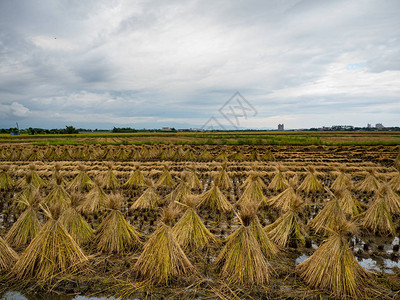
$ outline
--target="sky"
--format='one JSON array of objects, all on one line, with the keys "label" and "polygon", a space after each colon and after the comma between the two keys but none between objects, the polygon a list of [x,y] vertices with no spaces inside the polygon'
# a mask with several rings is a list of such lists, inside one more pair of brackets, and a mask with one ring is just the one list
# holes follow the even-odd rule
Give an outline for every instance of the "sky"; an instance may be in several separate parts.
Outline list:
[{"label": "sky", "polygon": [[282,123],[288,128],[305,128],[338,125],[365,126],[382,122],[384,126],[400,126],[400,1],[396,0],[269,0],[265,1],[243,0],[136,1],[130,0],[0,0],[0,128],[11,128],[18,122],[20,127],[63,128],[67,125],[84,128],[110,129],[114,127],[151,128],[171,127],[180,128],[271,129]]}]

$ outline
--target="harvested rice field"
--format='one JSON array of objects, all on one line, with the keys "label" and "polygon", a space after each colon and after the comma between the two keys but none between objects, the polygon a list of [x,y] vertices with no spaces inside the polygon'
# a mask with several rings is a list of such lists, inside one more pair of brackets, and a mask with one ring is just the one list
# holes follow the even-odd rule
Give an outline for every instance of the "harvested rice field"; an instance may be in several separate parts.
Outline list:
[{"label": "harvested rice field", "polygon": [[396,145],[308,145],[101,145],[91,144],[69,145],[45,145],[26,143],[0,143],[0,292],[7,296],[13,291],[31,300],[49,293],[62,295],[60,299],[71,299],[76,295],[118,297],[135,299],[263,299],[267,298],[314,299],[320,298],[377,299],[397,299],[400,291],[399,217],[400,213],[400,148]]}]

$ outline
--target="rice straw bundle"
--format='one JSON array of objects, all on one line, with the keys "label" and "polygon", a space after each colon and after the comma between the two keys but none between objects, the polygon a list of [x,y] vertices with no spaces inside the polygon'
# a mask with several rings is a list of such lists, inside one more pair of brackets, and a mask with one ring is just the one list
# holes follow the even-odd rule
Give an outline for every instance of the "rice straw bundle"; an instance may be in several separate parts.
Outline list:
[{"label": "rice straw bundle", "polygon": [[359,214],[361,210],[361,204],[359,201],[348,188],[343,190],[338,190],[337,192],[338,196],[337,196],[340,200],[340,205],[343,211],[346,215],[355,216]]},{"label": "rice straw bundle", "polygon": [[329,235],[332,229],[347,221],[346,216],[340,204],[339,198],[332,195],[333,197],[318,214],[315,218],[310,221],[308,225],[312,229],[317,233],[325,235]]},{"label": "rice straw bundle", "polygon": [[49,149],[44,156],[45,158],[46,159],[50,161],[56,161],[60,159],[56,151],[55,152],[55,148],[52,147],[50,148]]},{"label": "rice straw bundle", "polygon": [[193,152],[193,151],[189,149],[186,151],[185,152],[183,156],[183,159],[187,161],[194,161],[196,160],[196,156]]},{"label": "rice straw bundle", "polygon": [[158,180],[156,184],[159,187],[170,188],[174,187],[176,183],[175,182],[172,177],[169,171],[169,167],[167,164],[163,164],[163,172]]},{"label": "rice straw bundle", "polygon": [[199,161],[212,161],[214,159],[212,155],[206,150],[207,151],[202,152],[200,156],[198,158]]},{"label": "rice straw bundle", "polygon": [[243,161],[246,159],[246,158],[242,152],[236,152],[228,156],[229,160],[234,161],[238,161],[236,162]]},{"label": "rice straw bundle", "polygon": [[81,194],[75,192],[75,193],[71,194],[71,206],[65,209],[60,217],[60,221],[64,226],[67,231],[78,244],[82,245],[92,240],[94,236],[94,232],[90,225],[88,224],[77,210],[77,208],[83,200],[83,196]]},{"label": "rice straw bundle", "polygon": [[268,149],[264,155],[262,155],[261,160],[266,161],[274,161],[276,160],[274,155],[271,150]]},{"label": "rice straw bundle", "polygon": [[256,174],[251,174],[251,179],[247,185],[236,205],[241,206],[246,205],[250,203],[257,206],[266,201],[266,199],[263,193],[263,188],[262,190],[263,185],[256,179],[259,178]]},{"label": "rice straw bundle", "polygon": [[292,207],[293,203],[302,203],[303,201],[296,191],[296,187],[298,182],[298,180],[297,176],[295,176],[289,180],[287,187],[284,191],[279,194],[278,195],[266,200],[265,203],[270,206],[282,212],[284,212],[288,211]]},{"label": "rice straw bundle", "polygon": [[395,227],[393,223],[392,217],[389,206],[386,200],[384,188],[381,188],[376,195],[374,200],[368,209],[364,212],[358,215],[355,219],[359,220],[362,227],[367,229],[376,234],[384,235],[389,234],[391,235],[395,233]]},{"label": "rice straw bundle", "polygon": [[154,185],[150,180],[150,183],[148,187],[142,194],[138,199],[136,199],[134,203],[130,206],[130,210],[149,210],[158,208],[161,203],[162,205],[162,201],[161,198],[157,195],[156,190]]},{"label": "rice straw bundle", "polygon": [[19,182],[18,187],[23,187],[30,184],[35,187],[45,187],[46,185],[45,181],[37,174],[35,165],[29,165],[29,171],[21,181]]},{"label": "rice straw bundle", "polygon": [[136,165],[135,170],[130,177],[123,186],[126,188],[131,189],[135,189],[147,186],[145,178],[141,170],[139,165]]},{"label": "rice straw bundle", "polygon": [[55,180],[54,186],[53,186],[51,191],[50,192],[44,200],[45,204],[57,204],[61,205],[62,208],[67,208],[70,204],[70,196],[68,192],[65,189],[62,184],[62,177],[58,176]]},{"label": "rice straw bundle", "polygon": [[275,256],[279,253],[280,249],[279,248],[269,237],[266,233],[264,229],[263,229],[258,217],[255,213],[254,215],[255,216],[251,218],[250,225],[249,225],[252,233],[253,233],[263,253],[267,258],[271,258]]},{"label": "rice straw bundle", "polygon": [[114,190],[119,188],[119,183],[112,169],[112,164],[108,162],[107,167],[108,169],[104,176],[101,180],[102,180],[102,188],[109,190]]},{"label": "rice straw bundle", "polygon": [[87,191],[94,187],[94,183],[91,179],[86,172],[86,169],[84,165],[80,164],[78,165],[79,171],[79,172],[76,177],[72,180],[68,186],[69,190],[83,191]]},{"label": "rice straw bundle", "polygon": [[231,189],[233,186],[233,185],[226,170],[227,168],[227,162],[221,163],[222,169],[215,179],[214,184],[218,186],[220,189],[225,190]]},{"label": "rice straw bundle", "polygon": [[179,182],[175,189],[166,197],[171,200],[166,202],[170,203],[175,201],[178,202],[185,202],[185,200],[190,194],[191,193],[189,185],[182,179],[179,179]]},{"label": "rice straw bundle", "polygon": [[266,185],[265,184],[257,172],[257,166],[255,165],[254,164],[252,172],[250,174],[239,188],[244,189],[246,188],[248,184],[252,183],[255,181],[259,188],[263,190],[267,189]]},{"label": "rice straw bundle", "polygon": [[30,243],[40,230],[41,224],[38,218],[38,211],[41,200],[39,189],[35,188],[31,193],[22,194],[21,198],[17,201],[19,207],[24,209],[23,213],[19,217],[17,221],[12,226],[5,237],[6,241],[10,244],[18,248],[26,245]]},{"label": "rice straw bundle", "polygon": [[299,214],[303,211],[304,202],[297,198],[291,203],[291,208],[287,211],[272,223],[264,228],[271,240],[275,242],[278,246],[282,247],[286,247],[290,241],[294,242],[296,244],[304,245],[305,241],[304,237],[305,233]]},{"label": "rice straw bundle", "polygon": [[0,171],[0,190],[2,190],[7,191],[11,189],[15,186],[15,182],[14,181],[11,177],[9,173],[9,166],[3,166],[1,170]]},{"label": "rice straw bundle", "polygon": [[191,165],[190,170],[187,174],[186,173],[185,180],[191,190],[201,190],[203,189],[203,185],[196,173],[196,167]]},{"label": "rice straw bundle", "polygon": [[100,251],[110,253],[120,253],[134,249],[135,250],[141,246],[142,242],[142,237],[125,219],[120,210],[123,198],[121,194],[112,194],[108,197],[107,206],[108,213],[98,228],[95,233],[95,241],[97,244],[97,249]]},{"label": "rice straw bundle", "polygon": [[317,178],[317,174],[314,167],[313,166],[309,166],[305,169],[309,172],[298,189],[304,191],[308,194],[309,193],[313,193],[322,192],[324,189],[321,183]]},{"label": "rice straw bundle", "polygon": [[72,160],[72,157],[70,153],[67,148],[64,148],[64,149],[60,155],[60,159],[64,161]]},{"label": "rice straw bundle", "polygon": [[10,270],[15,264],[18,259],[18,255],[7,243],[1,236],[0,238],[0,272]]},{"label": "rice straw bundle", "polygon": [[30,154],[27,155],[26,160],[29,161],[37,161],[41,160],[41,156],[36,149],[33,149]]},{"label": "rice straw bundle", "polygon": [[122,145],[117,153],[116,152],[115,158],[120,161],[126,161],[127,159],[127,155],[123,146]]},{"label": "rice straw bundle", "polygon": [[49,218],[40,231],[21,255],[14,267],[12,271],[18,279],[30,277],[39,278],[47,280],[56,275],[73,274],[85,269],[88,264],[88,259],[79,246],[69,234],[62,224],[59,219],[61,208],[57,205],[52,205],[50,209],[44,208],[44,211]]},{"label": "rice straw bundle", "polygon": [[365,298],[365,288],[371,285],[370,278],[370,273],[359,264],[353,254],[353,250],[349,248],[347,238],[347,233],[355,230],[355,225],[347,222],[335,227],[330,236],[308,259],[296,266],[296,271],[303,280],[312,288],[325,289],[333,293],[334,296],[341,299],[349,297],[352,298]]},{"label": "rice straw bundle", "polygon": [[387,205],[391,214],[396,215],[400,215],[400,196],[395,192],[393,190],[389,184],[385,183],[381,185],[380,192],[383,198],[384,198]]},{"label": "rice straw bundle", "polygon": [[183,250],[191,250],[189,251],[201,250],[207,246],[211,242],[215,242],[215,238],[210,232],[204,225],[197,213],[195,209],[196,201],[196,197],[189,197],[182,205],[187,208],[186,211],[172,229],[172,231],[175,236],[177,242],[179,243]]},{"label": "rice straw bundle", "polygon": [[268,187],[268,189],[274,190],[275,191],[282,191],[286,189],[287,187],[287,182],[283,173],[284,169],[281,165],[278,165],[276,168],[277,173],[276,174],[270,183]]},{"label": "rice straw bundle", "polygon": [[250,161],[260,161],[260,157],[257,152],[256,150],[253,150],[250,155],[249,158]]},{"label": "rice straw bundle", "polygon": [[176,212],[174,212],[172,208],[168,207],[163,211],[163,219],[158,225],[154,233],[150,236],[149,240],[145,243],[144,248],[138,260],[134,266],[138,278],[149,282],[153,284],[163,284],[167,285],[173,279],[177,279],[195,274],[197,274],[195,269],[186,256],[175,237],[170,226],[173,218],[175,217]]},{"label": "rice straw bundle", "polygon": [[351,178],[350,175],[346,174],[346,167],[343,165],[339,167],[339,171],[338,175],[333,183],[331,187],[332,190],[337,191],[346,189],[350,189],[349,190],[353,188],[353,183]]},{"label": "rice straw bundle", "polygon": [[216,161],[221,161],[221,162],[225,161],[229,161],[227,160],[229,159],[227,154],[226,151],[221,151],[215,158]]},{"label": "rice straw bundle", "polygon": [[399,192],[400,192],[400,168],[398,168],[398,172],[397,173],[389,182],[389,183],[394,191]]},{"label": "rice straw bundle", "polygon": [[78,210],[85,213],[94,213],[99,211],[104,210],[106,201],[107,201],[107,196],[101,187],[100,184],[96,178],[95,182],[95,186],[87,193],[84,201],[78,206]]},{"label": "rice straw bundle", "polygon": [[269,265],[256,238],[251,229],[251,221],[254,217],[254,211],[247,207],[240,211],[239,219],[241,224],[231,235],[226,238],[226,243],[215,261],[215,265],[220,272],[220,276],[230,284],[251,285],[266,285],[270,280],[271,267]]},{"label": "rice straw bundle", "polygon": [[364,180],[357,185],[357,189],[360,191],[367,192],[376,192],[379,190],[380,184],[379,180],[377,177],[376,173],[372,168],[368,168],[367,171],[368,173]]},{"label": "rice straw bundle", "polygon": [[211,189],[207,191],[200,195],[200,199],[197,208],[208,209],[215,212],[228,212],[233,210],[233,207],[227,199],[226,197],[215,184],[211,187]]}]

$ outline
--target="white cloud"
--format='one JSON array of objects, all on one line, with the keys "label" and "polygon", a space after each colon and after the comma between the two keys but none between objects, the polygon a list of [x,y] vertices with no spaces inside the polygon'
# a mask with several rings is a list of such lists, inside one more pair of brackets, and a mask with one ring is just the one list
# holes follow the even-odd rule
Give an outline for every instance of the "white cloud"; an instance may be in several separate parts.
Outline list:
[{"label": "white cloud", "polygon": [[21,104],[17,102],[14,102],[10,104],[0,104],[0,116],[4,118],[11,117],[27,117],[30,113],[30,109]]},{"label": "white cloud", "polygon": [[[134,118],[143,118],[149,127],[157,120],[197,125],[211,116],[235,91],[239,91],[257,107],[261,117],[248,122],[245,126],[259,127],[266,122],[284,118],[302,128],[304,119],[297,117],[311,111],[320,122],[320,116],[335,111],[353,111],[357,108],[358,114],[346,115],[348,122],[361,122],[378,104],[382,118],[394,119],[388,116],[400,94],[400,50],[398,10],[400,6],[397,0],[311,1],[207,1],[135,1],[124,0],[106,1],[63,1],[43,0],[40,5],[30,0],[16,1],[0,1],[0,102],[1,126],[8,124],[15,113],[26,117],[38,126],[62,126],[67,120],[95,120],[92,122],[128,123]],[[10,104],[14,102],[30,109],[28,111],[18,108],[12,113]],[[54,120],[41,117],[48,112],[56,113],[60,116]]]}]

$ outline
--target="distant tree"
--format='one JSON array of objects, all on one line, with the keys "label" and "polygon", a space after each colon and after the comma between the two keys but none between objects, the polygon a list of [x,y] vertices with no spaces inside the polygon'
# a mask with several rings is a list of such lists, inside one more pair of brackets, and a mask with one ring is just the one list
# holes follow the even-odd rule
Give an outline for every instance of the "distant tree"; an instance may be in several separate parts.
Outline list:
[{"label": "distant tree", "polygon": [[65,133],[68,134],[76,134],[80,132],[75,128],[72,126],[66,126]]}]

